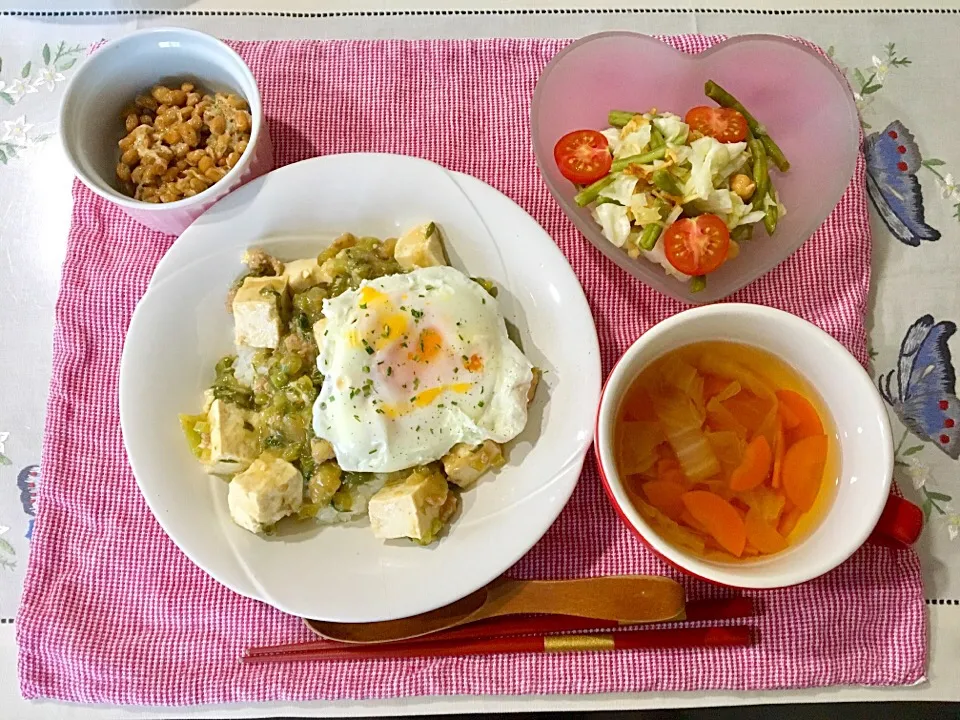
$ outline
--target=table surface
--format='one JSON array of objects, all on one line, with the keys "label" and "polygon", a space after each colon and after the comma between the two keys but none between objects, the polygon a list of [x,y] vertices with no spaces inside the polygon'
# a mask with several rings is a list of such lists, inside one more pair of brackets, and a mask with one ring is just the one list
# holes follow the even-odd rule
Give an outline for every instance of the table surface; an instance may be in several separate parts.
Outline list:
[{"label": "table surface", "polygon": [[[171,709],[116,708],[22,701],[17,688],[14,625],[29,548],[32,506],[29,488],[42,480],[39,466],[44,412],[50,372],[53,314],[70,215],[72,176],[55,135],[57,107],[62,90],[90,43],[152,25],[177,24],[236,39],[543,36],[572,37],[607,29],[628,29],[650,33],[773,33],[803,36],[832,51],[856,91],[866,133],[889,132],[888,124],[898,121],[916,139],[923,161],[916,175],[922,196],[907,212],[940,239],[919,240],[891,218],[889,202],[898,203],[883,184],[871,209],[874,238],[873,285],[867,317],[872,373],[879,378],[897,367],[906,331],[919,322],[944,322],[948,336],[955,332],[960,300],[954,268],[960,267],[960,188],[951,171],[960,167],[954,119],[960,115],[960,95],[944,88],[955,88],[960,56],[960,0],[928,2],[798,0],[789,3],[686,0],[661,5],[624,0],[514,3],[503,0],[470,4],[414,0],[373,2],[276,0],[130,2],[125,0],[23,2],[0,0],[0,338],[0,611],[0,707],[16,710],[10,717],[230,717],[427,714],[527,710],[607,710],[654,707],[863,700],[960,700],[960,490],[957,461],[938,448],[938,434],[900,404],[889,408],[898,443],[896,478],[907,497],[923,505],[929,519],[918,546],[924,569],[931,642],[928,681],[911,688],[834,688],[742,694],[714,692],[571,697],[452,697],[354,703],[281,704]],[[953,372],[949,349],[938,358]]]}]

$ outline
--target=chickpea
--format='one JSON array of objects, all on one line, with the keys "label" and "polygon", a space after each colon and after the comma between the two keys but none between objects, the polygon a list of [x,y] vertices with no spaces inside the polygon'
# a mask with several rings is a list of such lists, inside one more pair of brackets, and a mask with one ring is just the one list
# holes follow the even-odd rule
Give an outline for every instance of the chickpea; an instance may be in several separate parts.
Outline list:
[{"label": "chickpea", "polygon": [[179,176],[180,170],[175,166],[168,169],[163,175],[163,181],[166,183],[171,183],[175,181]]},{"label": "chickpea", "polygon": [[175,127],[172,127],[167,130],[161,135],[162,140],[170,145],[174,145],[180,142],[181,138],[180,134]]},{"label": "chickpea", "polygon": [[192,93],[195,89],[195,84],[188,82],[182,82],[180,89],[185,93]]},{"label": "chickpea", "polygon": [[152,125],[155,119],[150,115],[144,114],[140,116],[140,123],[143,125]]},{"label": "chickpea", "polygon": [[226,156],[226,166],[231,170],[239,161],[240,157],[240,153],[235,151]]},{"label": "chickpea", "polygon": [[189,164],[196,167],[205,156],[203,151],[198,149],[194,149],[187,153],[186,159]]},{"label": "chickpea", "polygon": [[116,168],[116,174],[118,178],[121,182],[129,182],[131,178],[131,166],[125,163],[119,162]]},{"label": "chickpea", "polygon": [[125,124],[126,132],[129,133],[133,131],[137,127],[139,123],[139,116],[135,113],[130,113],[126,115]]},{"label": "chickpea", "polygon": [[186,105],[191,108],[197,105],[200,101],[200,95],[195,92],[188,92],[186,99]]},{"label": "chickpea", "polygon": [[753,195],[756,189],[756,185],[747,175],[738,173],[731,180],[731,188],[742,200],[749,200]]},{"label": "chickpea", "polygon": [[251,119],[249,113],[242,111],[237,114],[235,120],[235,129],[239,132],[244,133],[249,131],[251,127]]},{"label": "chickpea", "polygon": [[197,177],[192,177],[189,181],[190,186],[195,192],[199,193],[204,191],[209,187],[209,183],[204,179]]},{"label": "chickpea", "polygon": [[208,155],[204,154],[197,164],[197,167],[200,172],[205,173],[209,170],[214,167],[214,162],[212,158]]},{"label": "chickpea", "polygon": [[144,169],[143,166],[138,165],[137,167],[132,170],[130,181],[139,186],[143,181],[143,173]]}]

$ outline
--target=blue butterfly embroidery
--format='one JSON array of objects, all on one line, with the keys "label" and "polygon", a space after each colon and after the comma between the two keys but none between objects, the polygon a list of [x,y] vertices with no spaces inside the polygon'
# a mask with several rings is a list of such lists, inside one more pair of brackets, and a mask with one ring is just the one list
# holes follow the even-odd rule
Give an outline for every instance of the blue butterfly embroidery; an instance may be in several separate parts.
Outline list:
[{"label": "blue butterfly embroidery", "polygon": [[937,241],[941,236],[940,232],[925,223],[922,193],[916,174],[922,162],[919,150],[913,136],[900,121],[894,121],[881,133],[873,133],[866,138],[864,145],[867,170],[867,189],[872,202],[892,234],[905,244],[916,247],[923,241]]},{"label": "blue butterfly embroidery", "polygon": [[[917,436],[935,445],[953,459],[960,457],[960,405],[955,390],[955,374],[947,341],[957,330],[956,324],[950,321],[934,322],[932,315],[925,315],[917,320],[906,333],[901,345],[897,369],[878,378],[878,389],[906,427]],[[891,389],[891,383],[896,373],[896,394]]]},{"label": "blue butterfly embroidery", "polygon": [[17,485],[20,490],[20,499],[23,510],[29,517],[28,524],[28,528],[25,536],[28,540],[31,539],[34,526],[35,506],[36,495],[39,489],[40,475],[40,465],[31,465],[24,468],[19,472],[17,480]]}]

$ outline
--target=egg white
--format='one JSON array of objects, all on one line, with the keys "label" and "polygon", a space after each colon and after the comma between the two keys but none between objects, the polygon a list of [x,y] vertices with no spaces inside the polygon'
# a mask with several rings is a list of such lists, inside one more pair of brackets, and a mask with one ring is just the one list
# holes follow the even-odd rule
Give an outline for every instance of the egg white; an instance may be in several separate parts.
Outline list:
[{"label": "egg white", "polygon": [[495,297],[457,269],[445,266],[425,268],[363,282],[360,288],[324,302],[325,330],[317,363],[325,379],[313,409],[314,434],[332,443],[339,464],[345,471],[392,472],[437,460],[458,443],[507,442],[520,433],[527,422],[527,393],[533,380],[532,365],[509,337]]}]

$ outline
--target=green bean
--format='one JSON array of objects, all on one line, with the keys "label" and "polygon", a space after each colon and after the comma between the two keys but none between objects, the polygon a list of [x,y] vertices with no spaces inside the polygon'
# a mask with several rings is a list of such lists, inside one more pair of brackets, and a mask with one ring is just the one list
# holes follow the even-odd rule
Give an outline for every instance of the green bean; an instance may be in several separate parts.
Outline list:
[{"label": "green bean", "polygon": [[776,229],[779,217],[779,210],[778,205],[774,203],[767,207],[763,221],[767,233],[772,236]]},{"label": "green bean", "polygon": [[723,107],[735,109],[743,115],[751,132],[762,142],[767,154],[781,172],[789,171],[790,164],[779,147],[765,129],[756,119],[738,100],[712,80],[708,80],[705,85],[705,94]]},{"label": "green bean", "polygon": [[578,206],[582,207],[587,205],[596,200],[602,190],[612,183],[615,177],[612,173],[586,187],[575,195],[574,199]]},{"label": "green bean", "polygon": [[689,284],[689,289],[691,293],[696,293],[701,292],[706,289],[707,283],[706,275],[698,275],[691,278]]},{"label": "green bean", "polygon": [[734,228],[731,232],[731,238],[738,242],[743,242],[752,239],[753,231],[753,225],[741,225]]},{"label": "green bean", "polygon": [[674,196],[682,197],[683,193],[676,181],[666,169],[661,169],[654,172],[651,178],[654,185],[662,191]]},{"label": "green bean", "polygon": [[642,250],[649,251],[654,248],[659,238],[662,231],[662,226],[656,223],[651,223],[645,226],[639,240],[639,245]]},{"label": "green bean", "polygon": [[651,124],[651,128],[650,149],[656,149],[665,146],[666,142],[661,132],[657,129],[655,125]]},{"label": "green bean", "polygon": [[628,111],[613,110],[608,113],[608,124],[614,127],[624,127],[635,115],[640,114]]},{"label": "green bean", "polygon": [[647,164],[664,157],[666,153],[666,147],[661,147],[642,154],[630,156],[613,162],[611,169],[612,174],[622,171],[631,165],[638,164],[638,165]]},{"label": "green bean", "polygon": [[630,156],[613,162],[611,168],[611,172],[606,176],[588,186],[575,195],[574,199],[578,206],[583,207],[596,200],[600,192],[615,179],[615,175],[633,164],[646,164],[665,156],[666,150],[665,146],[642,154]]},{"label": "green bean", "polygon": [[749,146],[753,159],[753,179],[756,186],[754,194],[753,205],[754,209],[760,209],[769,183],[769,174],[766,151],[762,143],[752,136],[749,140]]}]

